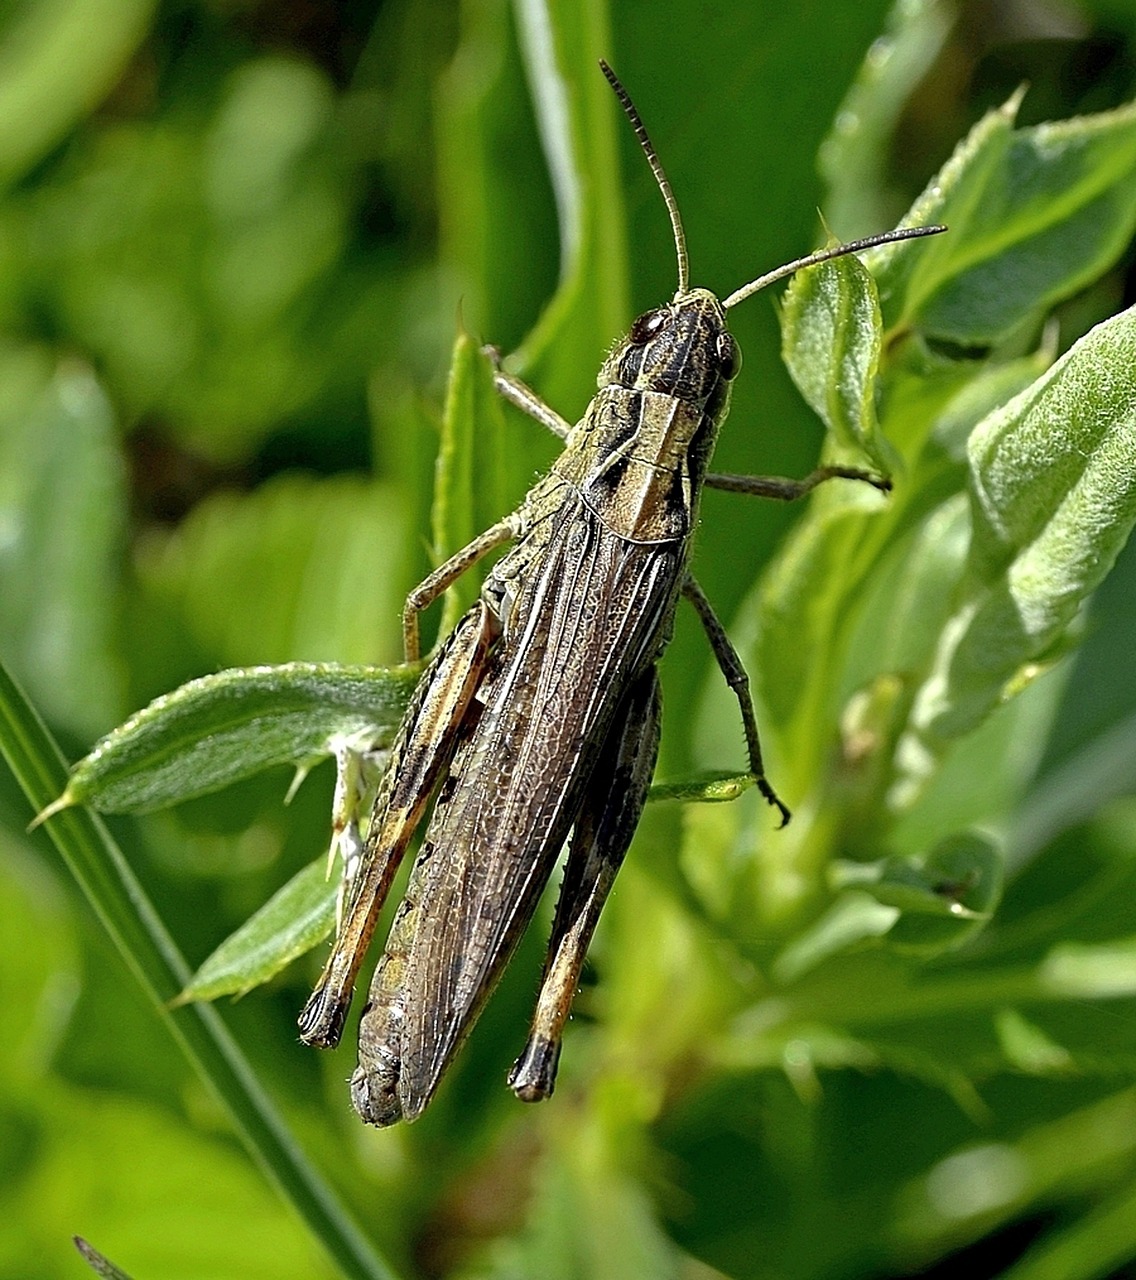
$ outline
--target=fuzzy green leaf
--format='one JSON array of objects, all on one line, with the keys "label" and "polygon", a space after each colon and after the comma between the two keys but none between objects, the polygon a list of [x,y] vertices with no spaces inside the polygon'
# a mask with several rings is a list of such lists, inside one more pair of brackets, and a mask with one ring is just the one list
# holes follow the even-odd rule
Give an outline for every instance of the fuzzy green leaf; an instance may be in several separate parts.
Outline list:
[{"label": "fuzzy green leaf", "polygon": [[951,230],[918,255],[897,254],[891,247],[878,251],[870,260],[879,288],[887,328],[916,324],[926,333],[964,345],[991,345],[1041,317],[1055,303],[1099,276],[1120,255],[1136,228],[1136,106],[1013,132],[1018,97],[981,120],[913,207],[905,223],[944,222]]},{"label": "fuzzy green leaf", "polygon": [[[964,596],[944,630],[932,672],[919,692],[912,715],[912,731],[930,750],[975,727],[1057,642],[1087,597],[1109,571],[1136,518],[1136,308],[1111,319],[1090,332],[1032,386],[978,426],[969,443],[974,529]],[[906,744],[906,768],[919,772],[922,755],[912,740]]]},{"label": "fuzzy green leaf", "polygon": [[882,321],[873,278],[853,254],[796,273],[784,297],[782,317],[782,354],[790,372],[802,395],[831,431],[838,446],[867,456],[885,474],[894,469],[894,455],[879,432],[875,408],[876,382],[882,342]]},{"label": "fuzzy green leaf", "polygon": [[306,766],[332,751],[337,740],[358,740],[362,746],[379,746],[390,740],[418,676],[413,668],[393,669],[294,663],[280,666],[233,669],[197,679],[156,700],[103,739],[74,769],[57,808],[86,803],[104,812],[145,812],[201,795],[280,764]]},{"label": "fuzzy green leaf", "polygon": [[[171,1009],[169,1002],[186,983],[190,971],[167,929],[100,819],[84,809],[55,816],[44,826],[90,904],[158,1014],[261,1167],[269,1171],[278,1189],[288,1197],[346,1274],[358,1280],[386,1280],[394,1274],[376,1254],[300,1150],[292,1134],[265,1095],[249,1062],[210,1007]],[[63,784],[64,766],[59,750],[0,662],[0,749],[33,810],[42,808]]]}]

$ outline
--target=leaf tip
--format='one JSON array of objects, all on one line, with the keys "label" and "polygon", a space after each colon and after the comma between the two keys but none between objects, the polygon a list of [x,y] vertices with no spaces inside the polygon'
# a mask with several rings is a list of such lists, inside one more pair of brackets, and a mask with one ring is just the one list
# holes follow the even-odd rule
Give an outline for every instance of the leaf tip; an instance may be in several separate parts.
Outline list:
[{"label": "leaf tip", "polygon": [[50,803],[38,813],[26,829],[29,833],[54,816],[78,803],[78,799],[73,793],[69,785],[57,799]]},{"label": "leaf tip", "polygon": [[1023,81],[1003,104],[997,109],[999,114],[1011,123],[1015,121],[1021,106],[1022,102],[1030,87],[1028,82]]},{"label": "leaf tip", "polygon": [[315,764],[319,762],[319,756],[301,762],[296,765],[294,774],[288,788],[283,802],[285,806],[290,805],[293,799]]}]

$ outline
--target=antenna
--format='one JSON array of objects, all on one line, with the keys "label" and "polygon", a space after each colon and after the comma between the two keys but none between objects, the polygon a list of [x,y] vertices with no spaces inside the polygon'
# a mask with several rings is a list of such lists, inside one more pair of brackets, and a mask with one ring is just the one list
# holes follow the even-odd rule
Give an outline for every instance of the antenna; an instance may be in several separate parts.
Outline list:
[{"label": "antenna", "polygon": [[922,226],[902,228],[822,249],[777,268],[761,276],[731,293],[723,302],[723,308],[729,309],[771,284],[793,274],[800,269],[822,263],[845,255],[858,253],[878,246],[941,233],[948,229],[943,225]]},{"label": "antenna", "polygon": [[678,266],[678,293],[683,294],[689,289],[689,263],[687,249],[678,208],[670,185],[638,112],[627,91],[605,60],[600,59],[599,65],[614,91],[633,128],[652,170],[665,202],[670,219],[674,236]]}]

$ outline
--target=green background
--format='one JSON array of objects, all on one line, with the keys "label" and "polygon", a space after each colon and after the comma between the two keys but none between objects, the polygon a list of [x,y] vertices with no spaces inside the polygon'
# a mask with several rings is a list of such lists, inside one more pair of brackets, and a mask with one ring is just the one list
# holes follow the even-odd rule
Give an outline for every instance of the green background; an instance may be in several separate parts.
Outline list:
[{"label": "green background", "polygon": [[[73,758],[151,697],[220,667],[296,660],[393,663],[398,657],[398,602],[427,569],[432,472],[454,324],[510,352],[534,329],[561,273],[561,226],[530,98],[539,4],[147,3],[141,0],[24,0],[0,19],[0,652]],[[540,1112],[517,1106],[502,1084],[532,1004],[545,923],[527,940],[447,1087],[413,1130],[365,1132],[346,1106],[353,1046],[322,1056],[297,1044],[294,1023],[318,964],[313,956],[222,1014],[307,1151],[400,1275],[852,1277],[908,1274],[966,1246],[971,1273],[1063,1276],[1105,1275],[1136,1254],[1136,1001],[1085,1004],[1066,1013],[1077,1061],[1041,1062],[1060,1047],[992,994],[1000,1041],[1018,1045],[1018,1067],[931,1075],[894,1057],[837,1071],[690,1068],[667,1055],[721,1015],[715,960],[685,957],[684,904],[667,883],[684,818],[675,805],[649,813],[597,945],[600,983],[622,974],[569,1032],[563,1090]],[[980,115],[1029,80],[1023,124],[1118,106],[1134,93],[1136,8],[1123,4],[918,7],[912,85],[895,120],[859,130],[819,176],[816,155],[889,9],[884,3],[593,3],[551,7],[556,39],[579,55],[568,80],[613,158],[590,202],[598,243],[626,242],[622,254],[583,253],[572,324],[548,317],[528,344],[526,375],[568,419],[580,415],[606,347],[631,317],[672,293],[674,256],[659,196],[591,58],[607,55],[638,102],[682,207],[695,281],[723,294],[818,241],[817,207],[845,238],[890,226]],[[84,1234],[137,1279],[337,1275],[301,1222],[264,1182],[104,935],[6,774],[0,782],[0,1277],[26,1280],[87,1274],[68,1237]],[[1035,796],[1084,769],[1103,779],[1067,811],[1023,808],[1015,832],[1031,857],[1006,908],[1021,954],[1076,915],[1083,938],[1127,939],[1134,929],[1132,554],[1103,586],[1045,744]],[[324,845],[333,775],[325,763],[284,810],[287,770],[112,829],[180,947],[196,964]],[[814,464],[822,431],[781,366],[775,307],[757,298],[730,317],[746,359],[716,463],[721,470],[800,475]],[[721,720],[711,661],[695,621],[684,615],[665,663],[664,777],[740,762],[741,734]],[[705,500],[694,567],[722,617],[732,620],[795,513],[712,493]],[[508,466],[486,476],[475,514],[499,515],[556,449],[535,427],[508,420]],[[984,1044],[979,1014],[961,999],[910,1031],[913,1041]],[[1119,271],[1064,308],[1063,345],[1126,298]],[[607,1026],[603,1071],[590,1078],[598,1034],[590,1010]],[[646,1043],[665,1066],[645,1084],[638,1066]]]}]

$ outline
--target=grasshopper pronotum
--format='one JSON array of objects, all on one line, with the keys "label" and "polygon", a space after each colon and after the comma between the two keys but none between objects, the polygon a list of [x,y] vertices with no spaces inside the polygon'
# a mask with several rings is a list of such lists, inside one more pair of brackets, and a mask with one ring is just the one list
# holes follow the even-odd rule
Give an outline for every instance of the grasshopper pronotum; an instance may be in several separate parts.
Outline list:
[{"label": "grasshopper pronotum", "polygon": [[657,754],[660,708],[657,668],[681,596],[694,604],[723,674],[739,701],[752,774],[762,794],[788,822],[789,812],[765,777],[753,707],[742,662],[686,564],[703,485],[783,500],[798,498],[837,476],[888,488],[887,481],[855,469],[822,466],[801,480],[712,474],[707,471],[741,356],[726,326],[726,310],[797,269],[878,245],[935,233],[942,227],[910,227],[818,251],[751,281],[723,300],[690,284],[687,252],[676,201],[635,107],[608,65],[601,63],[649,161],[673,225],[679,284],[672,301],[639,317],[599,370],[597,395],[573,427],[526,385],[497,368],[498,392],[564,440],[564,452],[518,507],[429,575],[409,597],[402,616],[407,659],[418,658],[418,614],[481,557],[509,540],[515,545],[490,571],[479,597],[426,667],[403,721],[374,808],[359,868],[347,886],[346,907],[329,962],[299,1021],[308,1044],[332,1046],[341,1035],[358,971],[395,872],[436,790],[433,814],[374,976],[360,1025],[359,1064],[350,1083],[354,1105],[364,1120],[381,1126],[419,1116],[476,1018],[530,919],[565,841],[571,840],[531,1035],[508,1080],[519,1098],[535,1102],[553,1092],[561,1038],[592,934],[643,809]]}]

